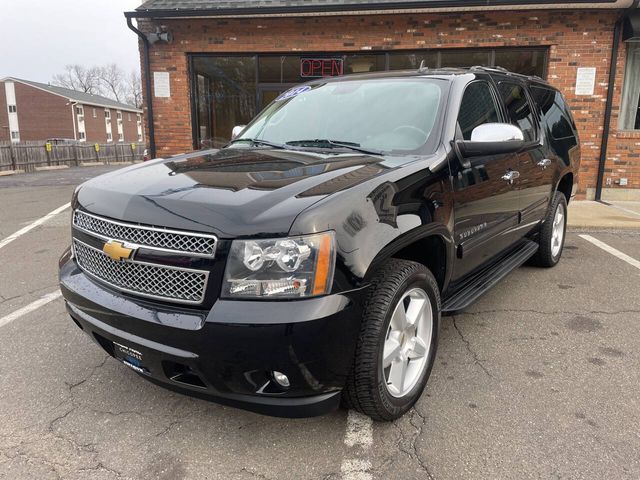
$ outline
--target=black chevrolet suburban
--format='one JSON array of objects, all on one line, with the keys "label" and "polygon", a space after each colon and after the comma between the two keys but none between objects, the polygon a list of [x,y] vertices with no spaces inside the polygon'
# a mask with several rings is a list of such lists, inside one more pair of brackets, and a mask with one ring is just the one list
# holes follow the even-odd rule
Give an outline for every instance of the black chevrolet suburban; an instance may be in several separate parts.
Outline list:
[{"label": "black chevrolet suburban", "polygon": [[172,389],[271,415],[308,416],[331,411],[341,403],[379,420],[392,420],[404,414],[420,397],[434,364],[441,316],[462,310],[523,262],[551,268],[559,261],[564,244],[567,210],[578,170],[579,144],[574,121],[561,94],[542,79],[513,74],[499,68],[474,67],[367,74],[311,81],[282,93],[222,149],[201,151],[131,166],[90,180],[77,188],[72,199],[72,244],[60,259],[60,284],[71,319],[102,348],[145,378]]}]

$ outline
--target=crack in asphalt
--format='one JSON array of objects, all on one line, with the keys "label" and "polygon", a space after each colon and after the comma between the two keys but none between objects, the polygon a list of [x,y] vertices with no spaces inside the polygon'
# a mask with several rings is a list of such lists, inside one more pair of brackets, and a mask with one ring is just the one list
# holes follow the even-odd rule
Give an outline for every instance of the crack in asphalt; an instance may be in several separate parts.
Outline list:
[{"label": "crack in asphalt", "polygon": [[82,468],[77,470],[77,472],[91,472],[104,471],[110,473],[115,474],[117,479],[125,478],[123,473],[119,471],[109,467],[105,466],[102,462],[98,462],[95,466],[87,468]]},{"label": "crack in asphalt", "polygon": [[[60,414],[51,419],[48,423],[45,431],[51,437],[69,444],[73,449],[90,455],[89,463],[95,462],[98,454],[96,450],[96,444],[92,443],[83,444],[77,441],[72,437],[63,434],[57,426],[57,424],[79,410],[80,406],[76,402],[73,395],[73,389],[85,382],[94,375],[96,371],[104,365],[109,357],[107,355],[98,365],[94,366],[86,377],[80,381],[74,384],[66,384],[68,388],[69,397],[58,403],[54,408],[54,411],[67,403],[70,403],[70,407]],[[21,440],[17,445],[13,445],[4,449],[2,453],[7,457],[13,459],[17,457],[23,457],[28,461],[36,460],[52,469],[57,478],[62,480],[67,476],[78,471],[94,471],[103,470],[115,474],[117,478],[121,478],[122,474],[116,470],[105,466],[102,462],[98,462],[94,465],[75,470],[71,469],[68,465],[54,462],[45,457],[34,452],[25,453],[21,450],[28,445],[35,445],[42,441],[42,435],[39,435],[35,438],[29,438]],[[62,473],[63,469],[69,471]],[[10,454],[15,451],[14,455]]]},{"label": "crack in asphalt", "polygon": [[[416,443],[419,438],[422,434],[422,431],[426,422],[425,421],[425,417],[420,413],[418,409],[414,407],[412,410],[412,414],[409,420],[410,424],[416,429],[416,433],[411,442],[415,457],[423,470],[425,471],[429,479],[434,480],[434,477],[425,461],[422,458],[417,448]],[[420,418],[420,422],[419,425],[415,425],[413,421],[416,416]]]},{"label": "crack in asphalt", "polygon": [[452,316],[453,324],[454,328],[465,345],[467,351],[471,356],[476,364],[481,368],[486,375],[493,379],[495,378],[489,371],[486,367],[483,362],[478,356],[477,352],[474,351],[468,339],[464,335],[459,327],[457,323],[456,316],[454,315]]},{"label": "crack in asphalt", "polygon": [[275,480],[271,478],[273,477],[269,477],[264,474],[250,470],[246,467],[242,467],[237,473],[246,473],[250,475],[251,477],[258,478],[265,480]]},{"label": "crack in asphalt", "polygon": [[67,386],[70,393],[71,393],[73,389],[85,383],[94,375],[96,371],[104,366],[110,357],[109,355],[105,355],[102,361],[98,365],[94,366],[87,376],[83,379],[75,383],[71,383],[65,382]]},{"label": "crack in asphalt", "polygon": [[[404,454],[417,463],[422,470],[426,473],[427,477],[431,480],[435,480],[435,478],[431,472],[426,462],[421,456],[416,444],[417,441],[422,434],[422,431],[425,424],[425,417],[414,407],[406,414],[406,418],[404,417],[392,423],[393,427],[397,430],[400,436],[396,446],[400,452]],[[415,430],[410,439],[408,436],[404,431],[401,424],[402,421],[408,421],[411,426]],[[413,422],[416,416],[420,418],[419,424],[417,425]],[[403,444],[408,444],[408,449],[407,447]]]},{"label": "crack in asphalt", "polygon": [[338,473],[332,472],[327,474],[323,477],[322,476],[322,480],[329,480],[336,479],[340,478],[340,475]]},{"label": "crack in asphalt", "polygon": [[53,462],[39,455],[35,455],[32,453],[28,454],[21,452],[17,452],[13,455],[8,454],[3,451],[3,455],[11,460],[15,460],[16,458],[20,458],[24,460],[27,464],[32,463],[38,462],[43,465],[49,468],[58,480],[62,480],[64,478],[58,470],[58,468],[65,467],[65,465]]},{"label": "crack in asphalt", "polygon": [[[117,478],[126,478],[123,473],[106,465],[101,461],[97,461],[98,450],[96,450],[97,444],[93,443],[84,444],[77,441],[72,437],[65,435],[57,425],[65,419],[77,412],[82,408],[88,411],[100,414],[113,416],[132,415],[137,415],[144,418],[159,418],[154,414],[145,414],[141,412],[132,410],[115,412],[90,408],[85,405],[79,405],[74,392],[76,388],[84,384],[94,376],[99,369],[103,368],[111,357],[106,354],[101,362],[93,366],[88,374],[82,379],[74,383],[66,383],[70,397],[62,401],[54,408],[58,408],[69,402],[71,406],[48,422],[47,430],[50,435],[67,443],[75,449],[91,455],[90,466],[80,468],[68,473],[98,471],[104,471],[113,475]],[[189,414],[172,421],[152,437],[158,438],[166,434],[174,427],[194,413]],[[64,479],[67,474],[61,474],[57,469],[56,474],[59,479]],[[181,403],[179,398],[172,407],[173,410],[177,409]],[[21,444],[9,448],[14,451],[20,448]],[[29,443],[37,443],[41,438],[37,438]],[[51,463],[46,458],[42,458],[43,462]],[[65,465],[59,465],[59,468],[69,468]]]}]

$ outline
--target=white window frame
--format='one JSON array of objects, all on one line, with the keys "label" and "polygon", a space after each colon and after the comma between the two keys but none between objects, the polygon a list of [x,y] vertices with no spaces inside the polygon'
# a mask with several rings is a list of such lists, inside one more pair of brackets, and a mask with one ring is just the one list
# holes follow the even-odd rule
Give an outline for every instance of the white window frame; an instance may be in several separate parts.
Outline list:
[{"label": "white window frame", "polygon": [[106,109],[104,110],[105,114],[105,119],[111,119],[111,114],[109,109]]},{"label": "white window frame", "polygon": [[12,105],[8,105],[8,112],[11,113],[17,113],[17,106],[14,104],[10,104]]},{"label": "white window frame", "polygon": [[619,130],[634,131],[640,131],[640,43],[629,42],[626,45],[627,50],[625,68],[625,72],[622,93],[618,126]]},{"label": "white window frame", "polygon": [[97,110],[98,109],[94,108],[92,110],[92,116],[93,118],[97,118]]},{"label": "white window frame", "polygon": [[84,131],[80,131],[79,133],[78,131],[79,140],[83,140],[82,141],[86,140],[86,133]]},{"label": "white window frame", "polygon": [[15,91],[15,85],[13,81],[4,81],[4,90],[6,105],[11,105],[15,106],[15,111],[11,112],[7,107],[8,113],[7,112],[9,134],[12,143],[16,143],[20,141],[20,131],[19,120],[17,112],[17,103]]},{"label": "white window frame", "polygon": [[118,142],[124,142],[124,134],[122,133],[118,133]]},{"label": "white window frame", "polygon": [[82,105],[76,105],[76,115],[79,116],[84,116],[84,109]]},{"label": "white window frame", "polygon": [[112,142],[112,134],[111,132],[107,132],[107,142]]},{"label": "white window frame", "polygon": [[122,120],[122,112],[120,111],[115,112],[117,113],[117,118],[118,120]]}]

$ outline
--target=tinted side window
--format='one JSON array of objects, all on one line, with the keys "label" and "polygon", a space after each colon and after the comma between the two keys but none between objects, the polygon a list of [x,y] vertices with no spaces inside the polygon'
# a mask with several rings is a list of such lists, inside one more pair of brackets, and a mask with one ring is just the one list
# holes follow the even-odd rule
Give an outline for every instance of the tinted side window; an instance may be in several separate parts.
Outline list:
[{"label": "tinted side window", "polygon": [[511,124],[518,126],[522,130],[525,141],[535,141],[537,137],[536,132],[536,126],[532,109],[528,101],[523,87],[515,83],[501,82],[498,87],[500,94],[508,113]]},{"label": "tinted side window", "polygon": [[487,123],[494,123],[499,121],[498,116],[497,107],[489,85],[486,81],[477,81],[468,85],[464,93],[462,100],[458,117],[458,121],[464,140],[470,140],[473,129],[478,126]]},{"label": "tinted side window", "polygon": [[533,86],[531,90],[534,100],[538,106],[543,116],[543,119],[552,137],[557,140],[566,138],[575,137],[575,124],[561,94],[560,93],[548,88]]}]

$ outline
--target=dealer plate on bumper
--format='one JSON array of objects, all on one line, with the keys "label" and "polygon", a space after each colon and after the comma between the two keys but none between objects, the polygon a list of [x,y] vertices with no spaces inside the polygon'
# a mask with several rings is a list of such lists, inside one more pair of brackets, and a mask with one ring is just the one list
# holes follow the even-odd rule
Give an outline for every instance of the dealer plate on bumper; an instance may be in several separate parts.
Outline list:
[{"label": "dealer plate on bumper", "polygon": [[140,373],[149,374],[149,370],[143,365],[143,355],[140,351],[113,341],[114,349],[114,354],[115,358],[123,362],[127,366]]}]

